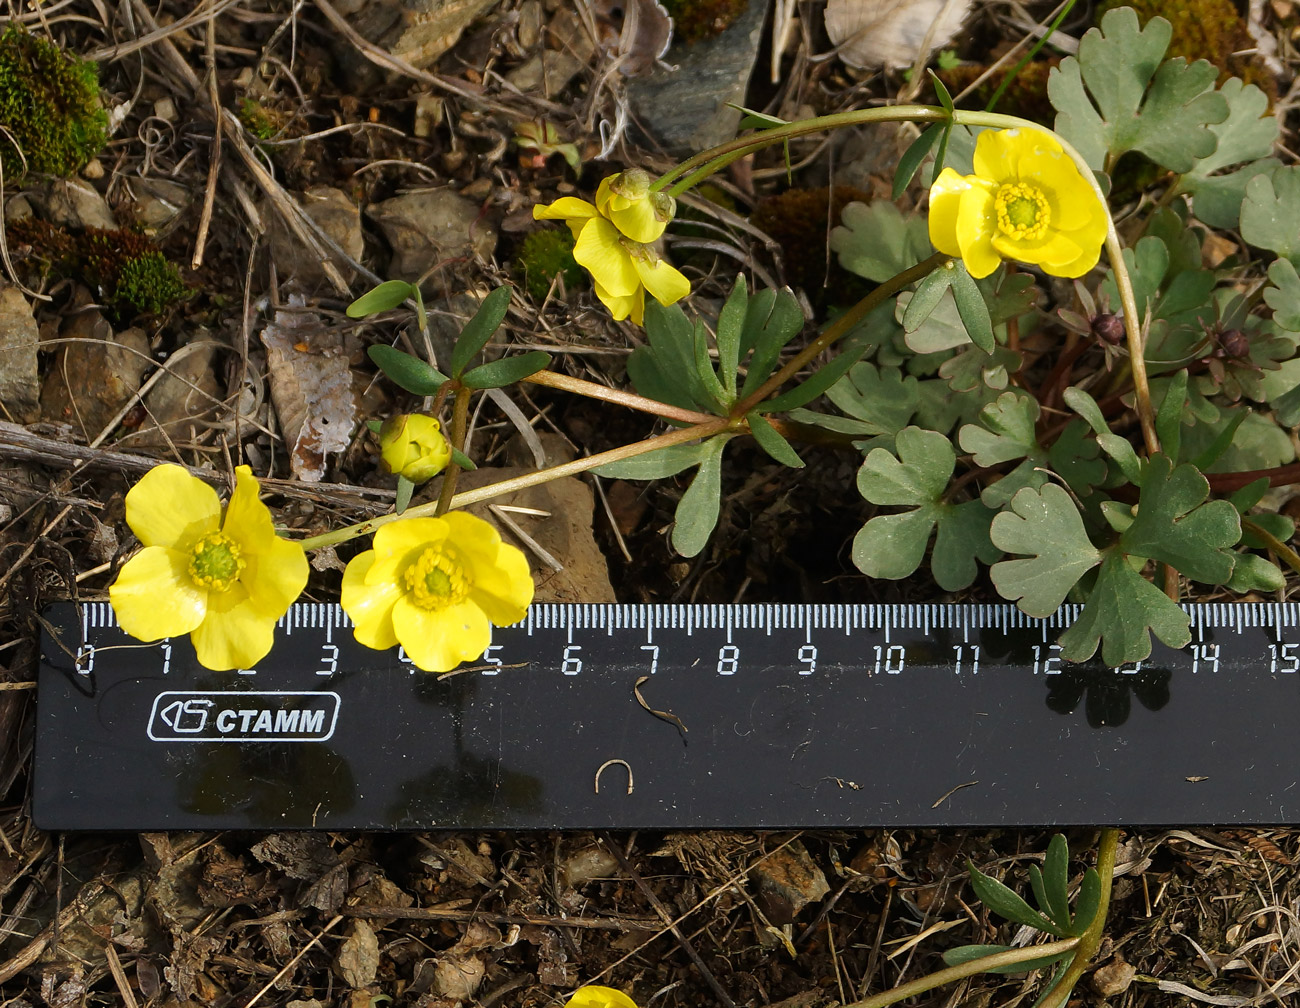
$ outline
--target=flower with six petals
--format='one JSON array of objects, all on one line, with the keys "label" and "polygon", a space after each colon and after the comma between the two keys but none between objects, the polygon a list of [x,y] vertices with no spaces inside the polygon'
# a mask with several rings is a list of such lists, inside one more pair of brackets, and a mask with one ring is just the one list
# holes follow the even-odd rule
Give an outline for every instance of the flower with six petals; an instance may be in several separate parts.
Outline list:
[{"label": "flower with six petals", "polygon": [[400,643],[414,664],[427,671],[444,672],[482,655],[491,642],[491,625],[507,625],[522,619],[533,597],[534,587],[526,559],[518,548],[502,542],[498,533],[488,522],[464,512],[452,512],[440,517],[402,519],[382,526],[375,533],[373,547],[348,563],[343,579],[341,605],[353,622],[358,642],[383,651]]},{"label": "flower with six petals", "polygon": [[1108,213],[1094,190],[1055,138],[1039,129],[986,130],[978,135],[973,161],[974,175],[963,176],[945,167],[930,189],[929,230],[932,245],[945,254],[961,257],[972,277],[985,277],[1005,258],[1036,265],[1051,275],[1080,277],[1097,263],[1108,228]]},{"label": "flower with six petals", "polygon": [[300,545],[276,536],[269,510],[258,498],[258,483],[247,465],[236,469],[236,486],[223,515],[216,491],[180,466],[167,464],[153,467],[125,496],[126,521],[145,547],[125,564],[108,593],[120,626],[127,633],[147,642],[190,633],[200,664],[215,670],[252,667],[271,649],[275,624],[306,585],[309,564]]}]

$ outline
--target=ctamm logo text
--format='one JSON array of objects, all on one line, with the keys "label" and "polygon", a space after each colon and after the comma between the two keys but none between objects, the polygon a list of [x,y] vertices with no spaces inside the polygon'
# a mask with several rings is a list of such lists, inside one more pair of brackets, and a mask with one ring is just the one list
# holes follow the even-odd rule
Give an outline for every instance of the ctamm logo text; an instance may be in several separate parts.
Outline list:
[{"label": "ctamm logo text", "polygon": [[302,742],[327,740],[334,734],[341,698],[333,691],[192,691],[165,691],[155,696],[148,724],[148,738],[162,742]]}]

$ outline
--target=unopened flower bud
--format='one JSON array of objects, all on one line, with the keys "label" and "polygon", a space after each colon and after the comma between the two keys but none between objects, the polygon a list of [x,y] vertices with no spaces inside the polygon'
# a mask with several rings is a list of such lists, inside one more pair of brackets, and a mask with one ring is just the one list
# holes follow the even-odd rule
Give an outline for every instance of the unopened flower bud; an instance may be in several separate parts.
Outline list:
[{"label": "unopened flower bud", "polygon": [[1095,316],[1091,322],[1091,330],[1097,338],[1111,345],[1118,345],[1125,340],[1125,328],[1122,319],[1114,313],[1102,312]]},{"label": "unopened flower bud", "polygon": [[595,203],[598,213],[610,221],[623,236],[640,243],[649,243],[657,240],[662,234],[675,208],[675,201],[663,194],[650,191],[651,176],[642,169],[631,169],[605,178],[596,191]]},{"label": "unopened flower bud", "polygon": [[379,434],[382,460],[389,471],[417,484],[425,482],[442,471],[450,461],[451,449],[438,420],[422,414],[402,414],[384,421]]},{"label": "unopened flower bud", "polygon": [[1227,356],[1235,358],[1244,358],[1249,355],[1250,347],[1250,341],[1244,332],[1238,329],[1232,328],[1223,331],[1218,334],[1218,342]]},{"label": "unopened flower bud", "polygon": [[610,177],[610,192],[629,201],[634,201],[643,199],[647,196],[651,179],[649,174],[642,169],[634,168],[616,174]]}]

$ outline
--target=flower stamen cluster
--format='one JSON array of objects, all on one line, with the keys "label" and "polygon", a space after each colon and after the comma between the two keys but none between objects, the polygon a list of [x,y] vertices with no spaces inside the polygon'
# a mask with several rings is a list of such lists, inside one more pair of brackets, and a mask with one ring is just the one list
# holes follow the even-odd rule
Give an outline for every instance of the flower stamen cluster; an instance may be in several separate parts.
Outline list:
[{"label": "flower stamen cluster", "polygon": [[1046,198],[1036,186],[1022,182],[1002,185],[994,197],[999,229],[1010,237],[1017,240],[1035,240],[1041,238],[1046,231],[1051,218],[1050,208]]},{"label": "flower stamen cluster", "polygon": [[228,592],[246,567],[237,543],[229,536],[219,531],[202,536],[191,548],[188,572],[197,585],[219,592]]}]

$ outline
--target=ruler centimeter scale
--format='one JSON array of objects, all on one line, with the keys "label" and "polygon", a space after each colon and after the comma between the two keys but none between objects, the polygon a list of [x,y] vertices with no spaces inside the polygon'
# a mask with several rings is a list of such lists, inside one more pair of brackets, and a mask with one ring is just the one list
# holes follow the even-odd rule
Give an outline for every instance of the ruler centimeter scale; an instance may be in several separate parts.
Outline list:
[{"label": "ruler centimeter scale", "polygon": [[39,674],[33,816],[45,829],[430,829],[748,828],[1115,824],[1275,824],[1300,822],[1300,605],[1292,603],[1189,604],[1193,643],[1179,651],[1157,644],[1149,660],[1111,670],[1099,660],[1067,664],[1055,642],[1080,607],[1035,620],[1009,605],[534,605],[522,623],[497,630],[483,659],[442,677],[415,669],[399,649],[380,653],[357,644],[338,605],[299,603],[280,621],[273,650],[255,669],[214,672],[199,666],[187,638],[144,644],[122,634],[107,603],[50,606]]}]

